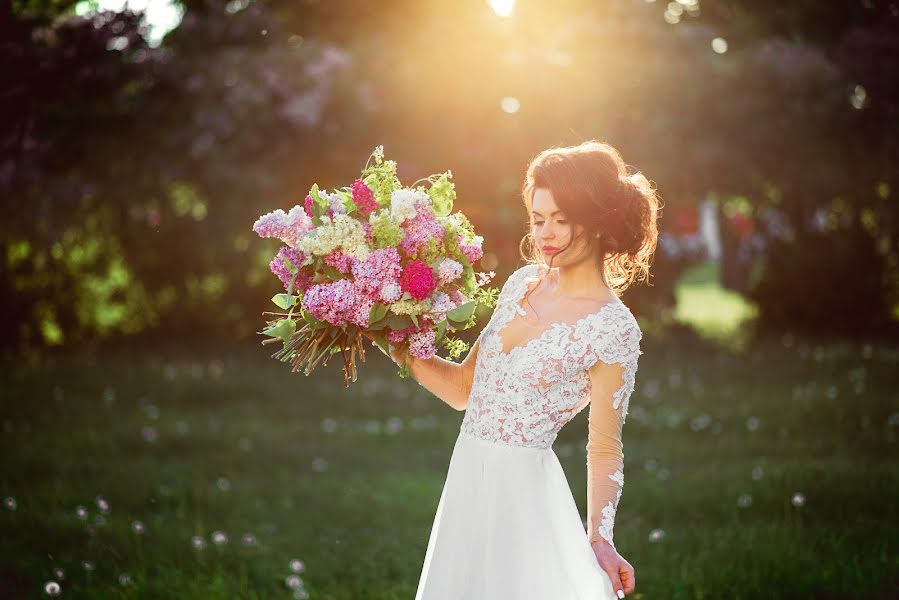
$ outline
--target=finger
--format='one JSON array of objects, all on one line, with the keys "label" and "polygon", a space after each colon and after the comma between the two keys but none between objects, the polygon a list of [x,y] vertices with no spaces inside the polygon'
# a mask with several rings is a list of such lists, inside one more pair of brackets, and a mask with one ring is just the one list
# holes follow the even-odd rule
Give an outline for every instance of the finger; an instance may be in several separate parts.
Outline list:
[{"label": "finger", "polygon": [[618,574],[617,570],[613,570],[609,569],[606,572],[611,582],[613,590],[618,598],[624,598],[623,586]]},{"label": "finger", "polygon": [[626,563],[622,565],[620,570],[621,578],[625,592],[628,594],[632,593],[635,589],[635,576],[633,567],[629,564]]}]

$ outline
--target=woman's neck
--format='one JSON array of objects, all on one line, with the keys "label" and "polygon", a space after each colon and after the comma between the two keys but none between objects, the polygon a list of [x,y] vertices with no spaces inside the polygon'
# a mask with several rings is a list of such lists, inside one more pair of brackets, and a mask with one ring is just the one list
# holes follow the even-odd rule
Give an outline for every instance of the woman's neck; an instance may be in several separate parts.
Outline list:
[{"label": "woman's neck", "polygon": [[615,295],[604,280],[601,268],[593,261],[583,261],[579,263],[562,267],[556,267],[549,269],[548,278],[548,292],[553,296],[574,299],[589,298],[604,301],[608,300]]}]

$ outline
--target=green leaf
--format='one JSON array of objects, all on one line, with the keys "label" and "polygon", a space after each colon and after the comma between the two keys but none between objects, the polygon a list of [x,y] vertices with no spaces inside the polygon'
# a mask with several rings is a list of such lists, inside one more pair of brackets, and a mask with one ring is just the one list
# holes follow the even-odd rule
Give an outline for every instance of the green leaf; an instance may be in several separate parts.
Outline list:
[{"label": "green leaf", "polygon": [[299,296],[284,293],[274,295],[271,300],[279,307],[285,310],[294,305],[295,305],[297,300]]},{"label": "green leaf", "polygon": [[394,330],[400,330],[408,328],[412,323],[411,319],[409,315],[391,315],[387,321],[387,326]]},{"label": "green leaf", "polygon": [[447,327],[447,321],[442,319],[437,325],[437,333],[435,341],[435,344],[440,342],[443,338],[445,334]]},{"label": "green leaf", "polygon": [[472,315],[477,305],[477,301],[472,300],[461,305],[452,310],[447,313],[447,319],[448,319],[456,323],[460,323],[464,324]]},{"label": "green leaf", "polygon": [[413,314],[410,314],[409,316],[416,327],[420,327],[417,316]]},{"label": "green leaf", "polygon": [[274,325],[262,331],[262,333],[271,337],[281,338],[286,341],[296,332],[296,322],[292,319],[286,318],[280,320]]},{"label": "green leaf", "polygon": [[329,326],[331,324],[327,322],[319,320],[306,310],[301,311],[301,315],[305,322],[309,324],[313,329],[321,329]]},{"label": "green leaf", "polygon": [[389,348],[387,339],[386,334],[382,331],[375,332],[370,332],[373,340],[380,350],[387,356],[389,356]]},{"label": "green leaf", "polygon": [[369,316],[369,325],[376,323],[384,318],[387,314],[388,310],[387,306],[377,302],[372,305]]},{"label": "green leaf", "polygon": [[326,277],[332,280],[344,279],[345,275],[336,268],[330,265],[324,264],[322,266],[322,271]]}]

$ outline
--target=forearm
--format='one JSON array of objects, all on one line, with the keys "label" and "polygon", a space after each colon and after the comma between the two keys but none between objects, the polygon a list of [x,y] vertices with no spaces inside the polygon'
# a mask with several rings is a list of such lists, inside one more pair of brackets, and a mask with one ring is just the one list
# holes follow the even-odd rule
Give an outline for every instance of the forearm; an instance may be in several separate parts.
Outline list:
[{"label": "forearm", "polygon": [[623,464],[617,461],[611,463],[603,460],[600,464],[592,465],[588,463],[587,482],[587,512],[588,534],[591,541],[604,541],[614,547],[613,537],[615,520],[618,506],[623,488]]},{"label": "forearm", "polygon": [[429,359],[416,358],[409,355],[406,360],[411,376],[423,387],[453,408],[460,411],[465,409],[471,388],[471,378],[465,365],[444,359],[436,355]]}]

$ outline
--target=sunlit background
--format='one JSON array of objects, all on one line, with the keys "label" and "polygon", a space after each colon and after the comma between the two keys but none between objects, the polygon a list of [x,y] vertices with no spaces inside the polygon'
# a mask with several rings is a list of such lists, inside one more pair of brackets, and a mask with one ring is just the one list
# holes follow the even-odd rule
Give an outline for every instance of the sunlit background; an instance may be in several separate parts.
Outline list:
[{"label": "sunlit background", "polygon": [[[899,1],[617,0],[328,1],[324,0],[15,0],[1,6],[0,170],[4,377],[0,399],[0,587],[17,597],[412,598],[460,416],[372,352],[349,391],[337,363],[304,378],[271,359],[258,334],[280,284],[267,267],[279,246],[249,229],[259,214],[300,204],[314,182],[329,189],[351,184],[375,146],[383,145],[404,183],[451,168],[461,209],[485,239],[481,270],[497,272],[497,284],[522,263],[518,243],[528,229],[520,192],[526,162],[542,149],[596,138],[610,143],[655,183],[664,202],[652,278],[623,294],[646,335],[624,442],[628,472],[616,527],[618,549],[637,568],[637,598],[895,597],[896,525],[899,325]],[[555,446],[583,513],[586,416],[582,414],[564,428]]]}]

